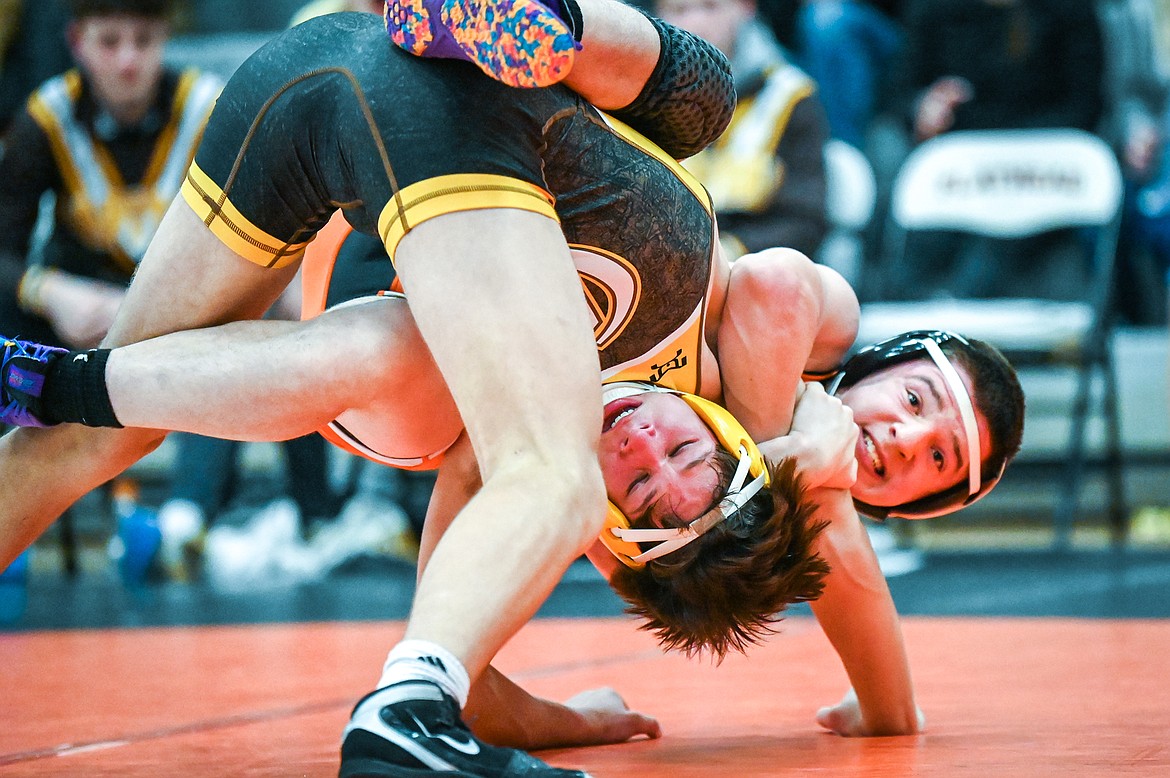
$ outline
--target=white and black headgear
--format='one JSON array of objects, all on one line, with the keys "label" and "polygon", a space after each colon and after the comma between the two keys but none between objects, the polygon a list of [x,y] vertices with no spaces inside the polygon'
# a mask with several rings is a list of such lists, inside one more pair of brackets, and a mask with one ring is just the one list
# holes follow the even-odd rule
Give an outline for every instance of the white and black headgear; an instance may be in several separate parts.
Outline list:
[{"label": "white and black headgear", "polygon": [[917,359],[929,358],[938,366],[958,407],[967,438],[969,469],[968,478],[948,489],[899,506],[887,507],[874,506],[855,499],[854,503],[860,512],[877,519],[895,517],[912,519],[931,518],[951,513],[975,502],[991,491],[1001,478],[1006,464],[991,478],[984,480],[982,476],[982,455],[974,402],[956,370],[940,346],[952,341],[970,345],[961,335],[943,330],[919,330],[903,333],[868,346],[849,358],[829,383],[828,393],[835,394],[854,385],[866,377],[900,363]]}]

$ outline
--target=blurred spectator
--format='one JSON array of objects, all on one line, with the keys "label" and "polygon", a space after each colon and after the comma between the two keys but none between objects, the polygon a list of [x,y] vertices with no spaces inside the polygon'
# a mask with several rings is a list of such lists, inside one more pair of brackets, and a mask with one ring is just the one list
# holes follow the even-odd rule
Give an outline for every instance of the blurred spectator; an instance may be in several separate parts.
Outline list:
[{"label": "blurred spectator", "polygon": [[[174,70],[163,65],[163,49],[169,34],[170,0],[74,0],[66,37],[78,67],[54,77],[37,88],[12,123],[0,161],[0,332],[18,334],[74,348],[92,347],[105,336],[135,268],[182,181],[222,81],[193,69]],[[214,462],[231,467],[234,442],[190,439],[180,449],[174,472],[176,498],[220,491],[230,473],[209,471]],[[293,472],[307,516],[333,515],[337,505],[327,506],[327,464],[323,439],[295,443],[288,459],[299,464]],[[173,511],[164,510],[158,522],[164,540],[177,549],[197,535],[188,519],[175,524]],[[43,197],[52,196],[53,210],[46,240],[34,262],[29,261]]]},{"label": "blurred spectator", "polygon": [[[907,46],[899,62],[897,107],[905,121],[907,147],[947,132],[965,130],[1039,128],[1076,128],[1095,132],[1102,114],[1103,52],[1101,32],[1093,0],[910,0],[906,15]],[[879,284],[884,296],[896,298],[950,295],[981,297],[1017,294],[1023,290],[1053,297],[1072,296],[1084,283],[1082,252],[1068,231],[1059,231],[1016,241],[962,238],[952,235],[919,236],[900,275],[883,277]],[[894,170],[879,171],[879,181],[889,182]],[[902,162],[900,155],[891,155],[885,162]]]},{"label": "blurred spectator", "polygon": [[[78,66],[41,83],[12,121],[0,157],[0,332],[38,338],[75,349],[96,345],[106,334],[132,274],[178,188],[222,82],[197,71],[174,71],[163,66],[162,52],[169,33],[170,2],[162,0],[74,0],[66,31],[69,48]],[[23,21],[38,17],[43,5]],[[37,246],[33,234],[44,235]]]},{"label": "blurred spectator", "polygon": [[[1105,132],[1117,147],[1127,181],[1127,209],[1119,248],[1118,303],[1122,316],[1137,324],[1148,324],[1167,316],[1167,290],[1170,280],[1170,116],[1170,0],[1101,0],[1100,7],[1107,42],[1108,88],[1111,109]],[[1131,537],[1165,542],[1170,524],[1170,509],[1163,505],[1145,506],[1136,511],[1131,522]]]},{"label": "blurred spectator", "polygon": [[655,13],[663,19],[709,40],[730,59],[739,102],[730,125],[718,142],[683,163],[709,188],[719,217],[721,238],[730,258],[774,246],[787,246],[813,256],[826,235],[824,145],[828,138],[827,123],[812,80],[789,61],[767,26],[757,17],[755,0],[656,0]]},{"label": "blurred spectator", "polygon": [[62,0],[0,0],[0,136],[4,132],[31,92],[45,80],[68,69],[72,64],[65,34],[68,15]]},{"label": "blurred spectator", "polygon": [[[0,161],[0,330],[80,348],[93,345],[104,336],[131,275],[179,185],[221,82],[194,71],[176,72],[162,67],[162,50],[168,34],[166,0],[75,2],[67,40],[79,67],[52,78],[39,87],[12,122]],[[27,260],[44,194],[56,198],[51,228],[39,263],[29,266]]]},{"label": "blurred spectator", "polygon": [[1117,297],[1121,318],[1129,323],[1150,325],[1160,322],[1165,315],[1166,295],[1165,272],[1170,259],[1170,165],[1167,161],[1167,136],[1170,126],[1170,3],[1166,0],[1101,0],[1099,6],[1106,43],[1106,92],[1108,109],[1102,132],[1116,147],[1126,181],[1126,209],[1118,256]]},{"label": "blurred spectator", "polygon": [[820,98],[825,108],[832,136],[861,149],[865,148],[867,133],[885,93],[883,86],[891,63],[903,46],[903,35],[900,23],[907,0],[760,0],[760,12],[785,47],[794,54],[796,61],[818,85]]},{"label": "blurred spectator", "polygon": [[951,130],[1057,127],[1095,130],[1102,111],[1103,52],[1099,25],[1092,0],[911,0],[906,16],[907,47],[902,60],[902,107],[917,142]]}]

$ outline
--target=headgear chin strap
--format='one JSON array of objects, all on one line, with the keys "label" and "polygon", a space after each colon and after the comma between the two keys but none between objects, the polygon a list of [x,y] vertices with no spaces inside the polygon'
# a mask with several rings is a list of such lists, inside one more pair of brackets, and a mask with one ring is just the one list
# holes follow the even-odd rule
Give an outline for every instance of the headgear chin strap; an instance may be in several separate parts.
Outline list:
[{"label": "headgear chin strap", "polygon": [[834,394],[857,383],[867,376],[899,363],[928,356],[939,369],[958,408],[966,436],[969,467],[967,479],[951,488],[900,506],[888,507],[873,506],[860,501],[854,501],[859,511],[875,518],[884,519],[890,516],[912,519],[931,518],[951,513],[982,498],[997,484],[1003,473],[1003,468],[985,483],[982,479],[982,455],[977,418],[973,401],[957,370],[939,346],[953,340],[969,345],[967,340],[958,334],[937,330],[922,330],[904,333],[867,347],[849,359],[831,383],[829,393]]},{"label": "headgear chin strap", "polygon": [[[642,392],[665,391],[675,394],[685,401],[713,431],[721,446],[727,450],[738,453],[739,462],[725,497],[712,509],[685,527],[664,529],[631,529],[629,519],[610,501],[606,524],[599,539],[624,565],[639,570],[648,562],[678,550],[736,513],[770,481],[763,457],[747,432],[729,412],[717,404],[699,396],[646,384],[638,386]],[[638,543],[657,542],[656,546],[644,552]]]}]

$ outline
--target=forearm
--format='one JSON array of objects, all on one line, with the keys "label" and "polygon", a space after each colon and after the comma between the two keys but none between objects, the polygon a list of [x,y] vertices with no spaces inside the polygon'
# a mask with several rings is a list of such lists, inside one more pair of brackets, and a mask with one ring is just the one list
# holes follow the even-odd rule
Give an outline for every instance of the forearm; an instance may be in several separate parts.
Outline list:
[{"label": "forearm", "polygon": [[812,606],[815,616],[840,658],[858,698],[862,719],[860,731],[851,734],[875,736],[909,734],[918,732],[918,719],[909,666],[897,612],[865,530],[852,505],[851,497],[844,490],[817,490],[811,494],[818,502],[817,517],[831,522],[817,540],[817,550],[832,567],[823,594]]}]

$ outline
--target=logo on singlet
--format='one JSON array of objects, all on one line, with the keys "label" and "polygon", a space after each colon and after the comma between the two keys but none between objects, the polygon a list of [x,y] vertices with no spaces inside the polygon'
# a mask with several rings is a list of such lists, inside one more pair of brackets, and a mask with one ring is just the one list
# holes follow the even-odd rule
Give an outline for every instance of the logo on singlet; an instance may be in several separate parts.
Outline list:
[{"label": "logo on singlet", "polygon": [[598,349],[602,351],[616,340],[631,322],[637,310],[641,295],[641,279],[635,267],[622,257],[600,249],[576,245],[571,247],[571,253],[581,281],[584,297],[593,317],[594,334]]},{"label": "logo on singlet", "polygon": [[655,384],[659,383],[666,374],[673,370],[680,369],[686,366],[688,361],[686,356],[683,355],[682,349],[678,349],[673,358],[661,364],[651,364],[651,369],[655,371],[649,378],[649,382]]}]

